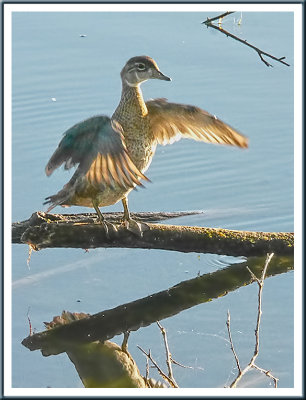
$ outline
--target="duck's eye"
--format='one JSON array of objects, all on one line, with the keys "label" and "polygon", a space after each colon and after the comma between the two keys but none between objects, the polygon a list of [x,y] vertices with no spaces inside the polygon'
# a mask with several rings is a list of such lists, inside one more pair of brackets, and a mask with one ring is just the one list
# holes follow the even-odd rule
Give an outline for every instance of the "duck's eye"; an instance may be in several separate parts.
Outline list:
[{"label": "duck's eye", "polygon": [[137,63],[137,68],[140,72],[141,71],[145,70],[146,67],[145,66],[143,63],[139,63],[138,65]]}]

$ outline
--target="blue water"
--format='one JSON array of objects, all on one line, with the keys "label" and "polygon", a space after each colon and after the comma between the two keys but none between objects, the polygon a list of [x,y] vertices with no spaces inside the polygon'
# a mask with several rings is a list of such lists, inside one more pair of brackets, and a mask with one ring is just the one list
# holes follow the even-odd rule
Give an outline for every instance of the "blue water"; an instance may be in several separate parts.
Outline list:
[{"label": "blue water", "polygon": [[[47,210],[42,204],[45,197],[55,193],[69,180],[70,172],[58,170],[48,179],[43,170],[65,130],[82,119],[98,114],[111,115],[119,101],[121,86],[119,73],[126,61],[132,56],[145,54],[154,57],[163,73],[172,78],[172,82],[148,81],[142,87],[145,99],[163,97],[171,101],[196,105],[214,114],[249,137],[250,147],[246,150],[214,146],[185,139],[171,146],[159,147],[147,175],[153,183],[129,195],[130,211],[156,211],[205,210],[204,214],[181,218],[170,223],[262,231],[293,231],[293,13],[244,13],[241,27],[234,23],[241,15],[228,16],[222,26],[277,57],[285,56],[291,66],[287,67],[270,60],[274,67],[267,69],[254,51],[200,24],[213,13],[32,13],[14,12],[13,20],[13,221],[26,220],[34,211]],[[188,254],[155,250],[119,249],[95,249],[86,253],[80,249],[49,249],[32,254],[29,270],[26,264],[29,249],[24,245],[13,245],[13,383],[13,387],[82,387],[77,373],[66,355],[44,358],[39,351],[31,352],[20,344],[29,333],[27,312],[35,331],[44,330],[43,321],[49,321],[64,310],[93,313],[164,290],[177,283],[226,266],[233,259],[225,256]],[[180,363],[194,367],[190,369],[175,367],[175,377],[180,387],[223,387],[231,382],[236,373],[234,360],[227,341],[226,314],[229,308],[232,316],[232,330],[241,362],[247,362],[253,351],[257,303],[257,286],[253,284],[212,302],[194,307],[164,321],[173,357]],[[293,272],[267,279],[264,289],[264,308],[258,364],[280,378],[279,387],[293,387]],[[153,325],[131,334],[128,348],[144,374],[146,360],[136,347],[150,348],[157,361],[164,363],[163,343],[158,327]],[[259,373],[248,376],[241,384],[248,386],[269,387],[271,382]],[[73,207],[63,212],[87,212],[93,210]],[[120,203],[103,211],[123,211]],[[122,337],[112,339],[120,343]],[[64,211],[59,206],[54,212]]]}]

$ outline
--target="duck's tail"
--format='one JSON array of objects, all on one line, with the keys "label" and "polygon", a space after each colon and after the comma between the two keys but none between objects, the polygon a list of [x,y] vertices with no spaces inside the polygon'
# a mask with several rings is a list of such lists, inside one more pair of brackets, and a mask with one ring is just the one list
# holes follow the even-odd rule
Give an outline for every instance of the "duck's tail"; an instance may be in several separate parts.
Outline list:
[{"label": "duck's tail", "polygon": [[70,199],[74,196],[75,192],[75,190],[74,185],[71,185],[69,181],[57,194],[46,197],[45,200],[44,205],[49,204],[50,204],[50,206],[47,210],[46,212],[48,213],[54,208],[59,205],[68,205],[67,203],[69,199]]}]

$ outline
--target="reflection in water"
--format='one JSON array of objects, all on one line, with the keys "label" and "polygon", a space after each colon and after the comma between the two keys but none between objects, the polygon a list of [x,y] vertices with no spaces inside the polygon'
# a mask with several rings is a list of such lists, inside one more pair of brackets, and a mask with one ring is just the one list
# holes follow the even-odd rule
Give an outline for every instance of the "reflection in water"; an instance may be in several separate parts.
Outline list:
[{"label": "reflection in water", "polygon": [[[93,315],[64,312],[61,317],[55,317],[51,323],[44,323],[49,330],[29,336],[23,340],[22,344],[32,350],[41,349],[43,356],[54,355],[65,351],[76,368],[83,382],[86,387],[146,387],[134,361],[127,351],[115,344],[106,340],[116,335],[136,330],[199,304],[213,300],[252,282],[252,278],[246,266],[257,276],[261,275],[264,263],[264,257],[250,258],[246,262],[232,265],[224,269],[182,282],[166,290],[132,302]],[[293,258],[275,257],[271,262],[266,276],[273,276],[293,269]],[[110,377],[114,378],[110,382]]]},{"label": "reflection in water", "polygon": [[[128,334],[126,334],[121,347],[110,341],[99,341],[88,343],[77,343],[73,342],[66,347],[66,352],[69,358],[74,365],[84,386],[87,388],[140,388],[152,387],[157,388],[168,387],[164,383],[155,381],[147,376],[143,377],[140,373],[134,360],[127,349]],[[73,321],[87,318],[90,314],[80,313],[72,313],[63,311],[61,316],[57,316],[49,323],[45,323],[46,329],[53,329],[58,326],[69,324]]]},{"label": "reflection in water", "polygon": [[69,358],[74,365],[84,386],[88,388],[133,388],[137,387],[142,388],[146,388],[145,380],[141,375],[135,362],[129,353],[122,350],[120,346],[109,341],[102,342],[97,342],[81,344],[72,344],[66,352]]}]

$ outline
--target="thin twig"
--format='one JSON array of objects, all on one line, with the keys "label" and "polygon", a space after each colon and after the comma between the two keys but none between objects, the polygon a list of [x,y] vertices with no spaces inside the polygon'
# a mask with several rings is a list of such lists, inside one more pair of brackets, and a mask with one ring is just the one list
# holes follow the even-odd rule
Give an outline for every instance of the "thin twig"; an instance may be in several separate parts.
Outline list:
[{"label": "thin twig", "polygon": [[277,387],[277,386],[279,378],[274,377],[269,370],[264,370],[266,369],[261,368],[254,364],[252,367],[255,369],[256,369],[263,373],[267,376],[271,378],[274,381],[274,385],[276,389]]},{"label": "thin twig", "polygon": [[261,278],[262,286],[263,286],[266,273],[268,266],[271,260],[274,255],[274,253],[269,253],[271,254],[267,254],[267,255],[264,268],[262,272]]},{"label": "thin twig", "polygon": [[124,336],[123,341],[121,346],[122,350],[123,351],[128,354],[128,339],[130,335],[130,331],[126,331],[125,333],[124,331]]},{"label": "thin twig", "polygon": [[173,387],[176,388],[178,388],[178,386],[170,377],[165,374],[154,360],[152,357],[150,352],[148,353],[144,350],[138,345],[137,346],[146,356],[152,363],[156,368],[159,373],[163,378],[165,380]]},{"label": "thin twig", "polygon": [[195,369],[195,367],[189,366],[184,365],[178,362],[171,357],[171,359],[172,363],[183,368],[194,369]]},{"label": "thin twig", "polygon": [[202,22],[208,25],[212,23],[211,22],[218,19],[218,20],[222,19],[228,15],[233,13],[235,12],[231,12],[229,11],[227,12],[226,12],[216,17],[212,18],[206,18],[208,19],[204,22]]},{"label": "thin twig", "polygon": [[241,369],[238,357],[235,350],[232,339],[231,331],[230,326],[230,313],[228,309],[227,316],[227,322],[226,322],[228,333],[231,349],[234,355],[237,366],[239,373],[241,373]]},{"label": "thin twig", "polygon": [[[149,377],[149,359],[150,358],[146,357],[146,374],[145,379],[146,383],[148,383]],[[149,349],[149,356],[151,356],[151,352]]]},{"label": "thin twig", "polygon": [[160,329],[162,333],[164,341],[166,352],[166,357],[169,374],[169,377],[175,381],[172,370],[172,364],[174,364],[183,368],[195,369],[194,368],[194,367],[184,365],[180,363],[173,359],[172,355],[170,352],[168,344],[166,329],[163,327],[162,326],[159,321],[156,321],[158,326]]},{"label": "thin twig", "polygon": [[256,276],[248,266],[246,266],[246,268],[249,272],[254,282],[255,280],[258,284],[259,280]]},{"label": "thin twig", "polygon": [[208,27],[215,29],[229,37],[233,38],[233,39],[238,41],[255,50],[264,64],[269,67],[273,67],[273,65],[271,64],[263,58],[263,55],[266,56],[287,66],[291,66],[289,64],[284,61],[283,60],[287,57],[282,57],[278,58],[268,53],[267,53],[253,45],[249,43],[245,39],[241,39],[235,35],[229,32],[222,28],[220,24],[217,26],[211,23],[215,20],[222,18],[234,12],[227,12],[211,19],[207,18],[207,20],[202,22],[204,24]]},{"label": "thin twig", "polygon": [[253,365],[258,355],[259,351],[259,335],[260,325],[262,313],[262,294],[266,272],[268,266],[274,254],[275,253],[270,253],[272,254],[267,254],[267,256],[260,280],[257,279],[256,281],[259,287],[258,296],[258,307],[257,322],[255,332],[255,345],[254,354],[251,360],[251,365]]},{"label": "thin twig", "polygon": [[27,262],[27,266],[30,271],[30,263],[32,251],[35,250],[35,246],[34,248],[31,244],[29,244],[29,248]]},{"label": "thin twig", "polygon": [[261,274],[261,279],[257,278],[255,274],[247,267],[253,279],[257,283],[259,287],[258,294],[258,309],[256,326],[255,331],[255,345],[254,352],[249,362],[246,367],[242,370],[240,366],[239,360],[235,351],[232,339],[230,325],[230,315],[228,311],[227,323],[228,333],[232,351],[234,355],[238,369],[238,374],[234,381],[231,383],[230,388],[237,387],[238,383],[245,374],[252,368],[256,369],[263,373],[267,376],[273,379],[275,388],[277,387],[278,378],[274,377],[269,371],[257,366],[255,363],[259,353],[259,339],[260,325],[262,313],[262,295],[265,277],[268,266],[274,254],[274,253],[267,254],[267,255],[264,267]]},{"label": "thin twig", "polygon": [[173,375],[172,366],[172,357],[169,349],[166,332],[165,328],[161,326],[161,325],[158,320],[157,323],[157,324],[161,331],[163,337],[166,353],[166,361],[168,369],[168,375],[170,379],[172,379],[176,384],[176,382]]},{"label": "thin twig", "polygon": [[32,326],[31,321],[29,316],[30,308],[30,307],[28,308],[27,317],[29,325],[29,336],[32,336],[33,334]]}]

